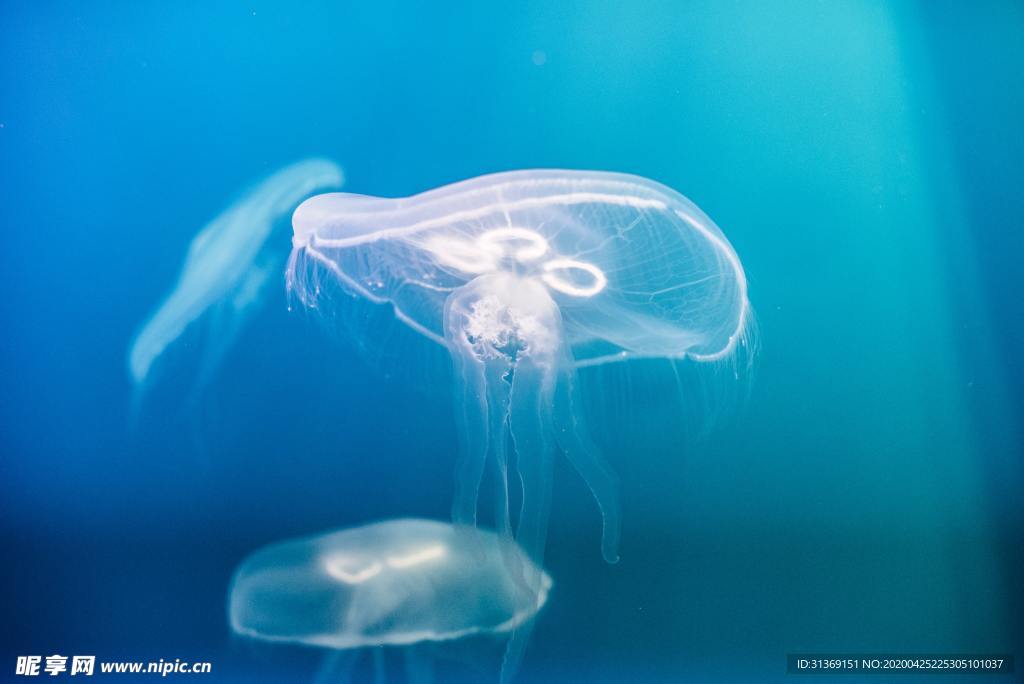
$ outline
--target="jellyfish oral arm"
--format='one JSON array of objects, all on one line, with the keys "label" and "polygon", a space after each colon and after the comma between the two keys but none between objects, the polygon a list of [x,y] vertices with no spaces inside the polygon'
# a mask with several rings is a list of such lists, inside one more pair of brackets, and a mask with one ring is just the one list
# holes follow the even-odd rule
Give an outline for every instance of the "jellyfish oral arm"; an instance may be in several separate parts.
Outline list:
[{"label": "jellyfish oral arm", "polygon": [[[455,478],[455,490],[451,517],[455,523],[476,526],[479,492],[487,456],[489,435],[486,379],[482,362],[474,356],[466,341],[453,333],[448,337],[448,347],[452,357],[456,384],[455,413],[459,442]],[[447,310],[451,305],[451,298],[446,309],[446,321],[450,315]]]},{"label": "jellyfish oral arm", "polygon": [[456,523],[475,523],[482,475],[489,458],[498,471],[495,521],[499,532],[511,534],[508,488],[509,442],[513,444],[523,493],[515,539],[535,560],[542,558],[550,503],[552,455],[556,448],[563,451],[594,493],[604,519],[602,554],[609,563],[618,561],[619,503],[617,481],[587,434],[580,403],[575,396],[574,375],[571,351],[563,333],[559,309],[540,280],[504,274],[491,274],[478,277],[450,295],[445,307],[445,336],[460,387],[455,408],[461,447],[456,478],[456,495],[452,513]]}]

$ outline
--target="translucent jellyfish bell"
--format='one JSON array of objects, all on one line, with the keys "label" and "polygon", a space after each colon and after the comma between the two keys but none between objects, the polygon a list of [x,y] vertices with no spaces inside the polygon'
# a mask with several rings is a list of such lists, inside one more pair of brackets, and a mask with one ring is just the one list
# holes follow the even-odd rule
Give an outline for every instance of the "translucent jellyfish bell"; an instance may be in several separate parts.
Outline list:
[{"label": "translucent jellyfish bell", "polygon": [[287,275],[289,286],[309,305],[315,305],[325,275],[356,296],[392,308],[396,318],[428,339],[446,347],[453,358],[457,384],[456,415],[461,441],[453,519],[458,522],[475,523],[481,476],[489,458],[500,475],[498,526],[504,532],[511,527],[507,495],[510,448],[514,448],[523,490],[516,538],[533,557],[541,558],[549,509],[551,457],[556,448],[566,455],[591,488],[604,515],[602,553],[609,562],[617,560],[620,522],[617,481],[588,435],[575,369],[641,358],[717,361],[729,358],[746,339],[750,318],[746,279],[738,257],[718,227],[689,200],[654,181],[622,174],[548,170],[511,172],[481,177],[402,199],[385,199],[338,193],[318,195],[301,204],[293,216],[293,251]]},{"label": "translucent jellyfish bell", "polygon": [[[513,542],[489,532],[423,519],[400,519],[279,543],[254,552],[237,568],[232,582],[228,607],[231,627],[236,633],[261,640],[303,644],[347,651],[384,646],[408,646],[425,642],[448,641],[476,635],[498,635],[510,632],[532,618],[544,606],[552,583],[550,577],[531,562]],[[515,576],[509,572],[508,558],[525,571]]]},{"label": "translucent jellyfish bell", "polygon": [[139,393],[150,382],[152,369],[178,338],[198,320],[206,319],[211,323],[197,385],[198,390],[230,347],[246,319],[263,301],[268,288],[280,276],[290,248],[287,238],[274,230],[299,202],[314,192],[342,186],[343,171],[331,161],[310,159],[287,166],[258,183],[196,235],[191,244],[176,285],[133,340],[128,356],[129,372]]}]

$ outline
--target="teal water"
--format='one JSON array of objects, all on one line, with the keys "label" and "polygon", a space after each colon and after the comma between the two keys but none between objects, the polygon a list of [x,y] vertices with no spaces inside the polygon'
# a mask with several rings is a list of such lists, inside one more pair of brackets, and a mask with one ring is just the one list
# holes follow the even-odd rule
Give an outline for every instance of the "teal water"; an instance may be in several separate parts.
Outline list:
[{"label": "teal water", "polygon": [[615,170],[653,178],[688,195],[721,226],[745,264],[762,347],[748,399],[699,438],[654,390],[598,432],[623,483],[623,561],[608,567],[598,554],[599,519],[586,488],[564,462],[558,465],[546,568],[556,583],[523,665],[522,681],[759,681],[785,679],[785,655],[797,652],[1022,652],[1022,502],[1023,311],[1019,300],[1022,203],[1022,9],[1015,3],[572,3],[438,8],[419,3],[310,4],[298,9],[263,3],[96,3],[88,6],[10,2],[0,7],[0,176],[6,245],[1,254],[0,528],[5,554],[1,669],[23,654],[94,653],[100,659],[184,658],[213,661],[215,680],[312,678],[318,654],[261,649],[228,636],[224,605],[231,570],[248,552],[275,540],[390,517],[447,515],[456,430],[446,402],[426,399],[417,382],[386,378],[280,298],[246,328],[198,407],[182,410],[192,337],[174,376],[133,434],[125,353],[132,334],[172,284],[193,235],[248,183],[299,158],[324,155],[345,167],[348,192],[400,196],[496,170],[543,167]]}]

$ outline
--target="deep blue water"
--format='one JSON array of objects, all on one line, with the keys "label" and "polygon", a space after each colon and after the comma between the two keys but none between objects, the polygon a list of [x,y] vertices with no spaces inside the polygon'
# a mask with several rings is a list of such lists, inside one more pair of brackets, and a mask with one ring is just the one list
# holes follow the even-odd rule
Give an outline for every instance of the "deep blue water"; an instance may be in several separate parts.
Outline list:
[{"label": "deep blue water", "polygon": [[625,493],[622,562],[608,567],[598,554],[599,519],[587,489],[566,464],[559,462],[546,565],[557,586],[539,620],[521,676],[523,681],[747,681],[783,679],[787,652],[1012,652],[1024,642],[1024,511],[1021,504],[1024,316],[1021,273],[1024,163],[1024,11],[1015,3],[564,2],[515,4],[349,3],[40,3],[11,1],[0,6],[0,189],[5,245],[0,254],[0,534],[3,544],[0,672],[12,677],[17,654],[94,654],[103,660],[210,659],[216,682],[262,677],[303,682],[316,671],[318,653],[261,648],[229,637],[224,606],[230,572],[249,551],[274,540],[394,516],[445,517],[449,508],[455,435],[450,406],[400,374],[390,379],[279,296],[246,330],[196,407],[180,406],[200,337],[187,338],[180,372],[162,387],[133,431],[125,354],[132,335],[172,285],[192,236],[249,182],[309,155],[334,158],[346,169],[348,191],[398,197],[487,172],[539,167],[616,170],[653,178],[688,195],[720,224],[744,262],[760,327],[761,352],[748,402],[697,440],[655,394],[600,431]]}]

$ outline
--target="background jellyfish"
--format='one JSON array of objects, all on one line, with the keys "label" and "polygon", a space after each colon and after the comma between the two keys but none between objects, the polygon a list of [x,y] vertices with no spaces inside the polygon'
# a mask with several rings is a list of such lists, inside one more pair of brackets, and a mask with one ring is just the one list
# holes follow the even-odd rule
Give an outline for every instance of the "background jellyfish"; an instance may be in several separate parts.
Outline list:
[{"label": "background jellyfish", "polygon": [[[545,605],[552,583],[550,577],[530,561],[514,543],[493,533],[422,519],[400,519],[279,543],[254,552],[237,568],[231,585],[228,607],[231,630],[241,635],[261,640],[319,646],[337,651],[324,667],[324,674],[336,681],[352,667],[360,649],[374,649],[378,682],[384,680],[380,647],[404,647],[410,680],[430,681],[432,667],[422,647],[429,642],[445,642],[472,636],[502,635],[529,621]],[[511,556],[530,571],[516,578],[509,573],[507,559]]]},{"label": "background jellyfish", "polygon": [[[340,193],[318,195],[301,204],[293,216],[294,247],[287,274],[288,286],[309,306],[316,306],[323,283],[334,281],[353,296],[392,308],[395,319],[448,350],[454,363],[457,388],[456,417],[461,441],[452,518],[459,523],[475,524],[482,476],[489,460],[498,473],[495,524],[505,534],[513,527],[508,494],[512,479],[520,482],[522,502],[515,524],[515,538],[534,559],[542,558],[550,502],[552,458],[556,449],[565,454],[589,486],[603,514],[602,554],[609,563],[617,561],[620,526],[617,480],[589,436],[575,370],[642,358],[690,359],[703,362],[725,361],[747,342],[750,314],[745,276],[738,257],[718,227],[690,201],[666,187],[643,178],[613,173],[546,170],[512,172],[481,177],[402,199],[384,199]],[[510,464],[514,462],[519,478],[509,478]]]},{"label": "background jellyfish", "polygon": [[262,302],[269,286],[277,281],[286,260],[288,241],[281,232],[281,220],[302,200],[318,190],[341,187],[343,180],[342,170],[331,161],[310,159],[287,166],[255,185],[200,232],[192,241],[176,286],[135,337],[128,354],[129,371],[136,390],[136,401],[150,383],[155,365],[181,335],[201,318],[209,322],[203,341],[203,354],[193,392],[200,390],[235,340],[246,320]]}]

